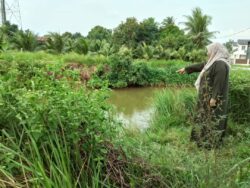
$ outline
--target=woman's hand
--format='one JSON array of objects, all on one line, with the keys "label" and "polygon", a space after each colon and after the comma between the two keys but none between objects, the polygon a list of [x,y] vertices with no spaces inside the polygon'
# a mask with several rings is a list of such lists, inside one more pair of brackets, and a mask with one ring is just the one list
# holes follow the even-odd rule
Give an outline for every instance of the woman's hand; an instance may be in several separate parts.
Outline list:
[{"label": "woman's hand", "polygon": [[185,68],[183,68],[176,71],[176,72],[180,74],[185,74],[186,73]]},{"label": "woman's hand", "polygon": [[215,107],[216,105],[216,99],[212,98],[210,100],[210,107]]}]

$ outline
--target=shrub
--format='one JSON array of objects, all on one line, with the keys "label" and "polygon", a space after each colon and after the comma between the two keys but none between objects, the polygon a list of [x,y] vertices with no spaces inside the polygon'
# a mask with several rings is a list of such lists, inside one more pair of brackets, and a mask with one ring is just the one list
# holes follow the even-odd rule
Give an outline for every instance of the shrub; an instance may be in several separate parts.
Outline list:
[{"label": "shrub", "polygon": [[[52,70],[58,73],[62,68],[56,65],[35,63],[31,64],[23,62],[21,64],[13,62],[10,69],[5,69],[3,74],[0,77],[0,138],[1,142],[0,147],[0,159],[1,163],[0,168],[0,177],[6,179],[11,182],[10,177],[22,187],[26,185],[37,187],[71,187],[81,185],[88,187],[92,187],[94,180],[98,178],[97,186],[103,180],[104,184],[108,184],[108,178],[103,176],[99,176],[106,167],[107,144],[115,134],[115,123],[109,115],[109,107],[106,103],[107,92],[102,90],[90,92],[77,84],[77,82],[70,82],[64,77],[55,79],[54,75],[47,75],[45,70]],[[69,71],[64,74],[70,74]]]},{"label": "shrub", "polygon": [[88,47],[87,43],[84,38],[79,38],[78,40],[77,38],[74,44],[74,49],[73,49],[76,53],[81,54],[87,54],[88,52]]},{"label": "shrub", "polygon": [[130,77],[130,73],[132,69],[132,61],[130,57],[131,56],[121,55],[115,55],[110,58],[109,67],[110,65],[110,71],[107,76],[107,78],[112,86],[114,87],[117,86],[121,87],[122,86],[127,86],[127,84],[129,81]]},{"label": "shrub", "polygon": [[230,79],[229,106],[229,110],[231,118],[236,122],[240,123],[249,122],[250,122],[250,75],[249,70],[232,70],[231,72]]},{"label": "shrub", "polygon": [[196,62],[201,62],[205,61],[206,57],[206,53],[205,50],[201,49],[197,50],[198,49],[193,49],[192,51],[187,54],[187,58],[189,61]]}]

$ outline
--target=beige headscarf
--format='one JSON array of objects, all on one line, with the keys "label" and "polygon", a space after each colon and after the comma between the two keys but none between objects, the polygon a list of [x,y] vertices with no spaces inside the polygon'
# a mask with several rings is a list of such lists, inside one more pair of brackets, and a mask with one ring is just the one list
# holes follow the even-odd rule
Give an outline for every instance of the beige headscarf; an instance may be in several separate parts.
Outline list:
[{"label": "beige headscarf", "polygon": [[200,91],[199,90],[201,79],[205,71],[207,71],[214,63],[215,62],[219,60],[224,61],[229,67],[230,69],[229,54],[227,50],[222,44],[218,43],[212,43],[206,47],[209,55],[211,55],[210,56],[206,64],[200,73],[195,83],[195,86],[198,91]]}]

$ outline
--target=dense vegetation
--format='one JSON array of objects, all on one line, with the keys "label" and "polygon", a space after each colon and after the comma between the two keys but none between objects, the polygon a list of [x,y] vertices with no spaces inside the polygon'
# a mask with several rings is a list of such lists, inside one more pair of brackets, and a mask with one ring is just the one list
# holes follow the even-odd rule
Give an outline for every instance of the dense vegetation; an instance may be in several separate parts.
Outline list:
[{"label": "dense vegetation", "polygon": [[214,150],[204,150],[197,148],[195,143],[190,142],[190,134],[192,122],[192,115],[195,104],[195,98],[196,94],[194,89],[187,88],[177,89],[171,88],[165,90],[157,95],[155,101],[156,112],[152,123],[149,129],[142,133],[135,129],[128,129],[125,134],[126,141],[123,145],[128,148],[132,156],[140,156],[147,160],[150,165],[158,167],[158,171],[155,175],[155,178],[160,178],[162,183],[157,186],[160,187],[234,187],[249,187],[250,183],[250,171],[249,160],[250,152],[249,148],[250,138],[249,120],[242,124],[237,124],[230,119],[227,135],[221,148]]},{"label": "dense vegetation", "polygon": [[97,183],[94,178],[89,179],[90,176],[97,177],[103,174],[100,170],[106,170],[104,158],[108,152],[106,148],[114,134],[114,121],[108,117],[108,107],[105,102],[105,94],[101,91],[94,91],[90,92],[79,86],[76,77],[77,73],[69,70],[64,72],[65,77],[59,79],[47,73],[47,71],[61,71],[57,64],[50,64],[46,62],[13,60],[9,61],[1,62],[1,82],[0,86],[1,90],[0,103],[1,112],[0,119],[1,130],[0,137],[1,142],[0,149],[0,159],[1,163],[0,172],[0,187],[4,186],[19,187],[25,185],[35,187],[71,187],[80,185],[93,186]]},{"label": "dense vegetation", "polygon": [[29,30],[20,30],[17,25],[12,24],[8,22],[0,27],[0,50],[3,51],[13,50],[24,51],[44,51],[56,54],[74,52],[80,54],[97,54],[107,56],[121,52],[126,51],[131,54],[132,58],[137,59],[180,59],[188,61],[201,61],[204,57],[205,53],[204,48],[210,41],[214,34],[214,32],[209,31],[208,27],[211,23],[212,18],[205,14],[203,14],[200,8],[194,8],[190,16],[185,16],[182,25],[185,27],[183,31],[179,26],[175,24],[175,19],[172,17],[167,17],[160,23],[156,22],[155,19],[151,17],[140,21],[133,17],[128,18],[114,29],[108,29],[101,26],[96,26],[91,29],[87,36],[83,36],[79,33],[74,33],[66,32],[61,34],[53,32],[40,36]]},{"label": "dense vegetation", "polygon": [[[229,187],[247,187],[249,183],[249,129],[246,124],[249,120],[249,86],[250,80],[248,72],[242,70],[232,71],[231,76],[230,97],[231,101],[230,120],[230,127],[225,146],[220,150],[207,151],[199,150],[189,142],[189,134],[192,123],[192,114],[195,103],[195,91],[191,89],[177,89],[193,83],[195,76],[180,77],[175,71],[188,63],[180,61],[132,61],[126,56],[118,55],[107,58],[103,56],[83,56],[75,54],[53,55],[42,52],[36,53],[22,53],[9,52],[0,54],[0,94],[0,124],[1,128],[0,137],[0,187],[29,187],[101,187],[199,187],[207,185],[211,187],[225,184]],[[157,96],[155,102],[156,112],[150,128],[143,133],[133,130],[123,130],[119,123],[113,119],[113,111],[106,101],[109,92],[106,86],[117,86],[121,83],[128,85],[167,85],[178,86],[175,92],[168,90]],[[98,77],[101,81],[99,90],[85,88]],[[221,181],[216,180],[219,174]],[[90,74],[90,78],[85,76]],[[244,105],[244,109],[240,107]]]},{"label": "dense vegetation", "polygon": [[[204,48],[209,42],[214,33],[208,30],[212,18],[204,14],[196,7],[190,16],[185,16],[184,31],[177,26],[173,17],[168,17],[158,24],[152,17],[139,22],[136,18],[128,18],[113,30],[98,25],[91,29],[87,36],[83,36],[79,33],[49,33],[43,36],[39,36],[28,30],[22,31],[15,25],[7,23],[0,28],[0,166],[0,187],[44,187],[48,188],[77,187],[250,187],[249,149],[250,139],[250,130],[248,125],[250,121],[250,74],[243,70],[232,70],[230,77],[230,98],[229,113],[230,123],[224,146],[216,150],[207,150],[199,149],[193,144],[189,142],[190,129],[193,123],[192,116],[195,108],[196,94],[192,87],[197,75],[178,75],[175,71],[195,61],[200,62],[204,60],[205,54]],[[132,129],[124,129],[121,122],[114,119],[115,111],[107,102],[111,88],[138,87],[145,86],[159,86],[171,88],[157,95],[155,99],[155,108],[154,117],[149,128],[143,132]],[[226,46],[230,48],[230,42]]]}]

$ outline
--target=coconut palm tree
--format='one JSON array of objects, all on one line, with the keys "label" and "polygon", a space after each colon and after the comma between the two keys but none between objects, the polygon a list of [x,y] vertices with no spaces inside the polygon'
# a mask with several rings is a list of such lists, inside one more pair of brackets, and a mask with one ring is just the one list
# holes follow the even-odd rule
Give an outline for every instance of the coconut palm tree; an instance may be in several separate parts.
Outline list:
[{"label": "coconut palm tree", "polygon": [[46,47],[49,52],[56,53],[62,53],[64,51],[65,45],[64,38],[58,33],[54,32],[50,32],[48,36],[46,36],[47,38],[46,43]]},{"label": "coconut palm tree", "polygon": [[74,43],[74,51],[79,54],[87,54],[88,52],[88,45],[85,39],[83,38],[78,38],[80,39],[76,39]]},{"label": "coconut palm tree", "polygon": [[212,19],[210,16],[203,14],[201,9],[198,7],[192,10],[192,15],[186,16],[188,15],[185,16],[187,20],[187,21],[182,23],[185,25],[185,29],[188,33],[188,34],[192,39],[195,44],[198,48],[201,48],[205,46],[209,43],[210,43],[210,39],[214,36],[215,32],[210,32],[208,29],[208,27],[211,23]]},{"label": "coconut palm tree", "polygon": [[165,28],[169,26],[170,25],[175,25],[175,18],[172,16],[168,16],[170,17],[167,17],[163,20],[161,24],[163,29],[164,28]]}]

